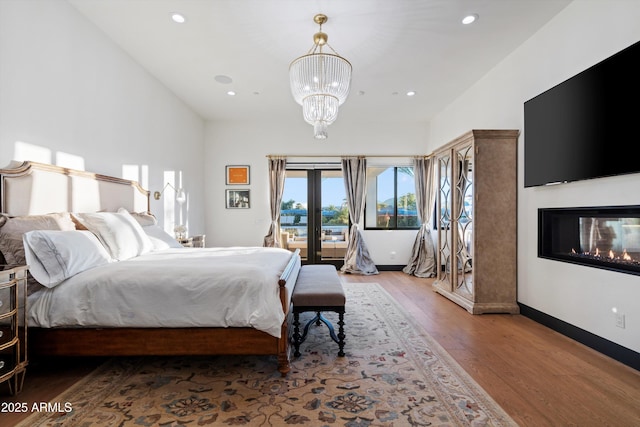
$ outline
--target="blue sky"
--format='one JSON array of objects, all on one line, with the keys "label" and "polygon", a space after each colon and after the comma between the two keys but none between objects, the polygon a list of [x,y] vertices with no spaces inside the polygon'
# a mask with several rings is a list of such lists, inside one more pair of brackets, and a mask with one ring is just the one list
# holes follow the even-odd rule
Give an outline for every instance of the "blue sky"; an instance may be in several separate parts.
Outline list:
[{"label": "blue sky", "polygon": [[[339,178],[324,178],[322,184],[322,206],[325,207],[331,205],[340,207],[346,198],[345,193],[343,180]],[[306,206],[307,190],[307,178],[287,178],[283,197],[283,201],[288,201],[292,199]],[[378,196],[380,200],[386,200],[393,197],[393,178],[389,179],[383,179],[377,180],[378,190]],[[412,176],[410,179],[413,180]]]},{"label": "blue sky", "polygon": [[[331,205],[340,206],[343,202],[345,198],[345,193],[343,181],[341,179],[331,178],[323,181],[322,205],[327,206]],[[283,197],[283,201],[288,201],[292,199],[306,206],[307,192],[307,182],[306,178],[287,178]]]}]

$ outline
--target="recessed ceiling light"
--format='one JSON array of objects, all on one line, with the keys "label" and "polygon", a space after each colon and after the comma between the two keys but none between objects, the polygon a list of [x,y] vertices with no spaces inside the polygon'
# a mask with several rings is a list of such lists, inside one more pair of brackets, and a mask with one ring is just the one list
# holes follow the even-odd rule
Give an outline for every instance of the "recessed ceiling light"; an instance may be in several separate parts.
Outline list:
[{"label": "recessed ceiling light", "polygon": [[234,91],[229,91],[228,90],[227,95],[231,96],[235,96],[236,94],[236,92]]},{"label": "recessed ceiling light", "polygon": [[462,19],[462,23],[466,25],[470,24],[474,22],[479,18],[478,14],[471,14],[466,16]]},{"label": "recessed ceiling light", "polygon": [[174,22],[179,23],[183,23],[187,20],[186,19],[182,14],[176,12],[172,12],[174,13],[171,13],[171,18]]},{"label": "recessed ceiling light", "polygon": [[416,94],[416,92],[414,91],[409,91],[405,94],[410,97],[417,95]]}]

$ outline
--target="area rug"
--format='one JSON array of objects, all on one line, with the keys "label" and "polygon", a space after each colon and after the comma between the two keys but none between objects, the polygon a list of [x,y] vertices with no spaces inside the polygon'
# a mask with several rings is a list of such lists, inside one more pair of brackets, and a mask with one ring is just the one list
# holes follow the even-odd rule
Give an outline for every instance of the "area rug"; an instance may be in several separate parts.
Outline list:
[{"label": "area rug", "polygon": [[[49,426],[77,426],[86,427],[109,426],[284,426],[288,425],[361,427],[374,426],[516,426],[514,422],[402,308],[380,285],[372,283],[345,283],[347,302],[345,319],[346,357],[337,357],[338,345],[330,339],[326,325],[313,326],[306,341],[300,346],[301,356],[293,359],[291,371],[285,379],[275,370],[276,362],[273,357],[239,356],[113,358],[51,402],[60,412],[34,414],[21,423],[20,427]],[[338,320],[328,313],[327,318],[334,323]]]}]

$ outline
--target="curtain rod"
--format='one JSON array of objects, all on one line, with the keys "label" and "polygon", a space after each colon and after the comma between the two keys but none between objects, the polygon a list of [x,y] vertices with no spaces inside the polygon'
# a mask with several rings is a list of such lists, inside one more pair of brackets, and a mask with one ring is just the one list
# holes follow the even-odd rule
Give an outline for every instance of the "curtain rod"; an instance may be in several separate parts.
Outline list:
[{"label": "curtain rod", "polygon": [[418,157],[429,158],[433,156],[433,155],[408,154],[404,155],[397,154],[383,155],[355,155],[357,154],[349,155],[325,155],[315,154],[296,155],[292,154],[286,155],[275,155],[271,154],[265,156],[268,158],[276,157],[309,158],[328,158],[335,157],[339,158],[346,157],[354,157],[377,158],[385,158],[396,157],[413,158]]}]

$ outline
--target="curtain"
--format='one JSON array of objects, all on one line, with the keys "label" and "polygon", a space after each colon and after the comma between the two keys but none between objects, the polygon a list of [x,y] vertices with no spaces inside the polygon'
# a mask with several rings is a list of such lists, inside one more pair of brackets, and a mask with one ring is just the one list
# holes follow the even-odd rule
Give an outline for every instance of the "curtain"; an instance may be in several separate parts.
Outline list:
[{"label": "curtain", "polygon": [[358,227],[364,210],[366,191],[366,159],[359,157],[344,157],[341,163],[344,181],[350,220],[352,224],[349,235],[349,239],[342,269],[343,272],[367,275],[378,274],[378,271],[370,256]]},{"label": "curtain", "polygon": [[418,219],[421,225],[416,236],[408,264],[403,268],[403,272],[412,275],[425,278],[436,276],[436,262],[434,249],[429,225],[435,200],[435,196],[433,162],[433,158],[416,157],[413,161],[415,185],[416,189],[416,203]]},{"label": "curtain", "polygon": [[269,173],[270,207],[271,223],[268,233],[264,238],[263,247],[281,247],[281,239],[279,222],[280,218],[281,204],[283,193],[286,174],[286,157],[269,157]]}]

